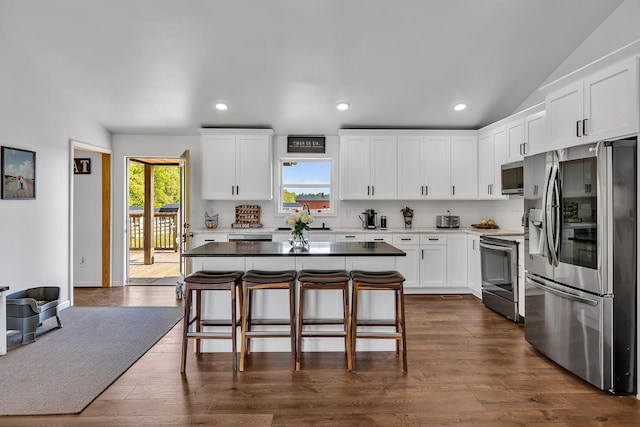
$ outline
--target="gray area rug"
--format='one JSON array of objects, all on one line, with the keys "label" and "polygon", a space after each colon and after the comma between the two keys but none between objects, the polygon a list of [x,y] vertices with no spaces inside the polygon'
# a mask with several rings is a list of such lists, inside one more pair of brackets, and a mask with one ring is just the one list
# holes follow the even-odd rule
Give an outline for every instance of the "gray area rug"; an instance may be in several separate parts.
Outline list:
[{"label": "gray area rug", "polygon": [[48,319],[39,329],[36,342],[22,346],[13,344],[19,342],[20,336],[9,338],[9,352],[0,358],[0,415],[24,415],[69,414],[80,412],[155,344],[183,317],[183,309],[178,307],[71,307],[60,312],[64,328],[57,330],[55,318]]}]

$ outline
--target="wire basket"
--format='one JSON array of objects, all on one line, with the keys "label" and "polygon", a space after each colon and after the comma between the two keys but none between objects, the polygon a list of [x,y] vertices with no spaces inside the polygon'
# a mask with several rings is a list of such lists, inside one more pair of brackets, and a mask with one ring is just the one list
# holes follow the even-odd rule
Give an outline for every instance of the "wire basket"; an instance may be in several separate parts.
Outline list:
[{"label": "wire basket", "polygon": [[208,229],[213,229],[217,228],[218,224],[218,218],[219,214],[217,214],[210,216],[205,211],[205,227]]}]

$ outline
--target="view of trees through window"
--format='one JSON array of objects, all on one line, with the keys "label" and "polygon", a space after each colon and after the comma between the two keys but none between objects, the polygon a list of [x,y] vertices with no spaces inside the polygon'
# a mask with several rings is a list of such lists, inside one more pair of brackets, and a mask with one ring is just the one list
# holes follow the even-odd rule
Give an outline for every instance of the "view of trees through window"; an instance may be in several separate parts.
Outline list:
[{"label": "view of trees through window", "polygon": [[326,211],[331,209],[331,161],[325,160],[300,160],[286,159],[282,161],[281,206],[282,211],[298,209],[305,205],[312,211]]},{"label": "view of trees through window", "polygon": [[[179,166],[154,166],[154,207],[158,208],[168,204],[176,204],[180,203],[180,171]],[[144,205],[144,165],[131,161],[129,163],[129,205],[143,207]]]}]

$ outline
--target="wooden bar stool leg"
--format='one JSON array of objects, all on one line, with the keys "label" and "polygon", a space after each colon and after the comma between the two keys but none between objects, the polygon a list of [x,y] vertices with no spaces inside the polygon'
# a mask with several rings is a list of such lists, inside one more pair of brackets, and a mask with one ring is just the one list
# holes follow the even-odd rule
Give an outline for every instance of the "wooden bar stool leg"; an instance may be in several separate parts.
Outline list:
[{"label": "wooden bar stool leg", "polygon": [[187,335],[189,326],[189,322],[191,314],[191,290],[188,282],[185,285],[185,292],[183,325],[182,348],[181,364],[181,368],[180,372],[185,374],[186,366],[186,357],[188,345],[188,340]]},{"label": "wooden bar stool leg", "polygon": [[[400,312],[399,297],[399,289],[392,291],[394,292],[395,306],[394,304],[395,311],[395,315],[396,333],[400,333],[400,316],[401,310]],[[400,344],[399,340],[396,340],[396,355],[400,355]]]},{"label": "wooden bar stool leg", "polygon": [[350,372],[352,369],[352,364],[351,339],[352,341],[351,332],[351,324],[349,304],[348,285],[348,281],[344,287],[342,291],[343,299],[343,311],[345,334],[345,349],[347,357],[347,367]]},{"label": "wooden bar stool leg", "polygon": [[232,343],[233,371],[235,374],[237,371],[237,353],[236,332],[237,328],[236,297],[236,281],[231,286],[231,339]]},{"label": "wooden bar stool leg", "polygon": [[292,371],[296,371],[296,362],[297,358],[296,347],[296,336],[295,313],[295,281],[291,281],[293,282],[289,282],[289,291],[290,313],[289,322],[290,330],[291,352],[291,357]]},{"label": "wooden bar stool leg", "polygon": [[357,314],[358,306],[357,302],[358,298],[358,289],[359,285],[358,282],[354,282],[353,286],[352,309],[351,335],[352,337],[351,349],[352,355],[352,371],[356,371],[356,362],[357,358],[356,356],[357,328]]},{"label": "wooden bar stool leg", "polygon": [[403,287],[401,286],[399,291],[400,295],[400,302],[401,324],[402,344],[403,350],[402,348],[403,366],[403,372],[406,373],[408,372],[407,363],[407,354],[406,333],[405,312]]},{"label": "wooden bar stool leg", "polygon": [[[196,332],[201,332],[201,326],[200,322],[201,312],[201,290],[195,290],[196,295],[195,299],[196,301],[195,320],[195,324]],[[201,351],[200,343],[201,339],[195,339],[195,350],[196,356],[199,356]]]},{"label": "wooden bar stool leg", "polygon": [[298,372],[301,367],[302,340],[303,320],[304,316],[303,312],[304,302],[303,295],[304,297],[305,288],[303,283],[300,283],[299,290],[299,304],[298,308],[297,329],[297,342],[296,349],[297,347],[296,358],[296,364],[295,368]]},{"label": "wooden bar stool leg", "polygon": [[249,289],[245,286],[243,286],[243,300],[241,337],[240,367],[239,368],[240,372],[243,372],[245,367],[245,358],[247,350],[247,339],[246,335],[247,329],[247,324],[249,320],[249,315],[248,313],[249,309],[250,293]]}]

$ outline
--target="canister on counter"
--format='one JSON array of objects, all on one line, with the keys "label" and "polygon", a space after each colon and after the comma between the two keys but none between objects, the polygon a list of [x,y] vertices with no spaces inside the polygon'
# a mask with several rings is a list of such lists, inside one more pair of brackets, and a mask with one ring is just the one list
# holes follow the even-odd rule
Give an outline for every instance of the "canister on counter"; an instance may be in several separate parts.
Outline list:
[{"label": "canister on counter", "polygon": [[386,216],[381,216],[380,225],[381,228],[386,228],[387,226],[387,220]]}]

